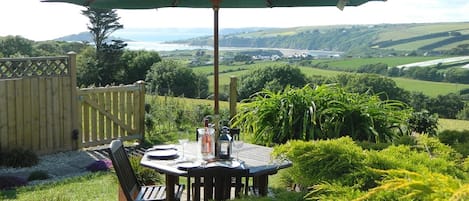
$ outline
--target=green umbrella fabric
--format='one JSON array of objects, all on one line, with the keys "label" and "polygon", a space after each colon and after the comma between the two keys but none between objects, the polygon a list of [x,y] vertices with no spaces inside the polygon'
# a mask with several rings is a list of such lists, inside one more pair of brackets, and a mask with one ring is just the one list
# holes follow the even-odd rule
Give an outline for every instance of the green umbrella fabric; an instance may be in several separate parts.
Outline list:
[{"label": "green umbrella fabric", "polygon": [[170,7],[204,8],[213,8],[214,12],[214,114],[219,115],[219,64],[218,25],[218,16],[219,8],[256,8],[289,7],[313,7],[336,6],[341,10],[346,6],[358,6],[370,1],[387,1],[385,0],[40,0],[43,2],[61,2],[74,4],[93,8],[110,9],[150,9]]},{"label": "green umbrella fabric", "polygon": [[[45,2],[64,2],[96,8],[126,9],[146,9],[153,8],[176,7],[203,8],[214,8],[214,2],[219,2],[216,0],[42,0]],[[220,0],[218,8],[255,8],[278,7],[307,7],[330,6],[337,6],[342,9],[344,5],[351,6],[358,6],[369,1],[386,1],[384,0]]]}]

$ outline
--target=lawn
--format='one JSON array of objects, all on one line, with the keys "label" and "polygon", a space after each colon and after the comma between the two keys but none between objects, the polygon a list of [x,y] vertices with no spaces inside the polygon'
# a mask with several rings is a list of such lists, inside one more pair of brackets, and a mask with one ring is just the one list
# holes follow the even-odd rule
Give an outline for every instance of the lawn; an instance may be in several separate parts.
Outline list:
[{"label": "lawn", "polygon": [[93,200],[98,201],[104,201],[117,200],[118,184],[117,178],[113,172],[105,172],[103,173],[91,173],[84,176],[80,176],[67,179],[54,183],[31,186],[21,187],[15,190],[5,191],[0,191],[0,199],[7,201],[9,200],[14,201],[87,201]]},{"label": "lawn", "polygon": [[[118,190],[118,181],[114,172],[100,172],[96,173],[90,173],[84,176],[80,176],[67,179],[53,183],[22,187],[15,190],[5,191],[0,191],[0,200],[11,201],[91,201],[104,201],[117,200]],[[300,201],[302,196],[300,193],[289,192],[285,191],[285,188],[281,188],[279,183],[280,181],[279,176],[274,175],[270,177],[270,185],[280,200],[289,200],[293,197]],[[240,200],[259,200],[259,198],[245,198]],[[269,198],[264,198],[263,200],[272,200]]]}]

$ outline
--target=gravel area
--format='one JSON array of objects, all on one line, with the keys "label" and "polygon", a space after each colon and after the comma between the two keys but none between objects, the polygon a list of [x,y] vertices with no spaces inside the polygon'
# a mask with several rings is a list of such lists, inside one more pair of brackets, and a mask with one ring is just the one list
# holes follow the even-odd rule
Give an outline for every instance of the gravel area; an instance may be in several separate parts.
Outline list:
[{"label": "gravel area", "polygon": [[55,181],[70,177],[82,175],[88,173],[86,167],[95,161],[103,159],[107,159],[107,156],[98,151],[88,150],[82,150],[78,151],[71,151],[41,156],[39,158],[39,163],[35,166],[24,168],[9,168],[0,166],[0,175],[16,176],[21,177],[27,179],[31,172],[38,171],[45,171],[49,174],[50,178],[46,180],[38,180],[29,182],[28,185],[34,185],[39,183],[43,183]]}]

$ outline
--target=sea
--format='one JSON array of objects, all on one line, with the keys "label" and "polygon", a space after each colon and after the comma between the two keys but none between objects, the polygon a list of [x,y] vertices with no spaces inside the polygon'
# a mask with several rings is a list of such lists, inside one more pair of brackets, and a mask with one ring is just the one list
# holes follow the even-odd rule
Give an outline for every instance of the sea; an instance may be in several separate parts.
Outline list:
[{"label": "sea", "polygon": [[[137,50],[160,51],[164,51],[187,50],[195,50],[200,49],[209,50],[213,50],[213,46],[192,46],[187,44],[167,43],[156,41],[148,42],[150,41],[141,42],[131,41],[127,42],[127,48],[131,50]],[[320,50],[310,50],[294,49],[272,48],[261,48],[239,47],[219,47],[220,51],[229,50],[233,51],[236,50],[256,50],[260,49],[269,50],[279,50],[285,55],[283,56],[295,55],[308,54],[314,56],[318,56],[320,55],[328,57],[332,57],[339,56],[343,54],[343,52],[330,51]]]}]

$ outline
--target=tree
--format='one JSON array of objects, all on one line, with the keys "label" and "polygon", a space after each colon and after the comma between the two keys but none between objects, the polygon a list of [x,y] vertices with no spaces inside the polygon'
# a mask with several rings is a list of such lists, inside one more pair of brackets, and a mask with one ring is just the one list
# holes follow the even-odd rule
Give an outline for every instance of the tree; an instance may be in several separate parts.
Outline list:
[{"label": "tree", "polygon": [[147,74],[146,79],[148,85],[150,90],[159,94],[179,96],[184,95],[182,96],[192,98],[199,97],[203,97],[207,95],[206,93],[208,90],[208,79],[204,75],[205,79],[201,78],[202,76],[196,74],[189,68],[178,62],[170,60],[164,60],[154,64],[151,68]]},{"label": "tree", "polygon": [[148,70],[150,70],[153,64],[162,61],[158,53],[154,51],[150,51],[138,50],[140,51],[125,50],[121,58],[122,62],[124,65],[124,74],[122,82],[125,83],[133,83],[139,80],[144,80]]},{"label": "tree", "polygon": [[264,89],[268,89],[273,91],[277,91],[282,90],[288,85],[295,87],[302,87],[308,83],[306,76],[301,72],[299,68],[286,65],[273,65],[275,66],[270,66],[253,70],[246,74],[241,77],[240,80],[241,85],[239,89],[239,95],[241,100],[247,98],[253,94],[260,91]]},{"label": "tree", "polygon": [[97,69],[90,71],[97,73],[97,80],[95,80],[94,84],[101,85],[105,85],[119,82],[124,77],[123,66],[120,62],[120,58],[123,53],[123,49],[127,44],[120,40],[114,40],[110,43],[106,43],[106,41],[110,35],[110,34],[119,29],[124,27],[118,22],[119,18],[115,10],[105,9],[88,8],[87,10],[83,10],[82,14],[88,17],[90,21],[88,28],[92,34],[96,49],[96,61],[92,62],[88,62],[88,64],[97,64],[88,66],[87,67],[95,66]]},{"label": "tree", "polygon": [[87,10],[82,10],[82,14],[89,18],[91,24],[87,26],[92,35],[98,53],[99,52],[106,40],[110,35],[112,33],[117,30],[121,29],[124,27],[117,21],[121,18],[117,14],[115,10],[105,9],[100,9],[88,7]]},{"label": "tree", "polygon": [[409,93],[401,88],[397,87],[395,81],[389,78],[382,76],[371,74],[360,74],[356,75],[348,74],[339,74],[336,79],[339,84],[344,87],[351,92],[361,93],[378,94],[381,100],[386,100],[390,99],[393,100],[406,101]]},{"label": "tree", "polygon": [[461,97],[462,96],[452,93],[445,95],[439,95],[431,100],[431,104],[428,109],[431,113],[437,113],[443,118],[450,118],[454,119],[458,113],[458,112],[464,108],[464,102]]},{"label": "tree", "polygon": [[7,57],[22,56],[36,56],[34,55],[33,54],[33,41],[27,39],[20,36],[8,36],[1,40],[0,41],[0,53],[4,55],[3,56]]}]

